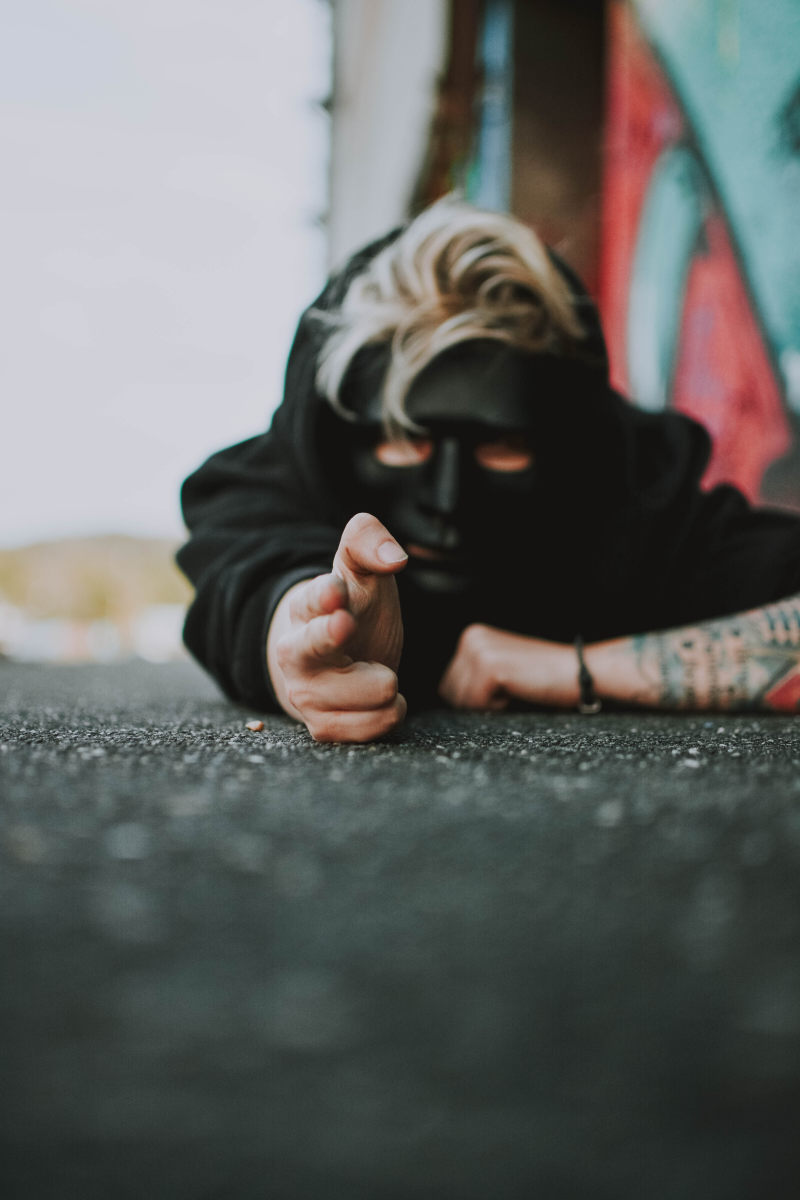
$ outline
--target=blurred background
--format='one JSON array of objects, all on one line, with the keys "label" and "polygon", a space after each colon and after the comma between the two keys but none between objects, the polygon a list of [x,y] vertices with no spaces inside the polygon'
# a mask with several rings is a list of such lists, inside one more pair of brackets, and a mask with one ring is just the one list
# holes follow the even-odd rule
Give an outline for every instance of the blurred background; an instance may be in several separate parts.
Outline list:
[{"label": "blurred background", "polygon": [[730,479],[752,499],[800,510],[800,0],[392,0],[13,0],[5,5],[0,55],[0,133],[3,157],[2,438],[0,442],[0,655],[61,660],[175,657],[189,591],[171,560],[183,534],[178,504],[179,483],[208,453],[264,429],[281,396],[283,367],[296,321],[334,263],[453,187],[481,206],[509,210],[534,226],[582,274],[601,307],[616,385],[647,408],[678,407],[705,423],[715,444],[706,484]]}]

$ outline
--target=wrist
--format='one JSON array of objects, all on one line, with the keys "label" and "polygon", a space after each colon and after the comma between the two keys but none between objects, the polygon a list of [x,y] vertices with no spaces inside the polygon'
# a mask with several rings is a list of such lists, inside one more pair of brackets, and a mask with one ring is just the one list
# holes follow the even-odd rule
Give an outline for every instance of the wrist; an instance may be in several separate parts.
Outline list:
[{"label": "wrist", "polygon": [[561,695],[559,702],[563,707],[577,709],[581,704],[580,664],[574,644],[561,646],[564,652],[562,656],[562,671],[563,675],[561,687]]},{"label": "wrist", "polygon": [[548,707],[563,708],[577,707],[580,697],[577,662],[573,645],[519,637],[517,645],[510,647],[507,660],[507,669],[513,682],[508,690],[522,700]]}]

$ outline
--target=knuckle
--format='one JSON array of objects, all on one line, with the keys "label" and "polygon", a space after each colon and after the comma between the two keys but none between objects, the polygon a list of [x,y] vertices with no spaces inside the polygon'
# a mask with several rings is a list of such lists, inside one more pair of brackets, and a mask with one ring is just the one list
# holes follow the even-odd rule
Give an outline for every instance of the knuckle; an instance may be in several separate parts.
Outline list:
[{"label": "knuckle", "polygon": [[390,731],[402,723],[405,715],[405,704],[398,701],[377,715],[377,732],[372,736],[379,736]]},{"label": "knuckle", "polygon": [[478,624],[471,624],[464,629],[459,640],[459,648],[467,651],[471,653],[479,653],[485,645],[486,635],[485,626]]},{"label": "knuckle", "polygon": [[376,702],[381,706],[388,705],[397,697],[398,683],[396,674],[389,668],[383,668],[376,673],[375,682],[375,690]]}]

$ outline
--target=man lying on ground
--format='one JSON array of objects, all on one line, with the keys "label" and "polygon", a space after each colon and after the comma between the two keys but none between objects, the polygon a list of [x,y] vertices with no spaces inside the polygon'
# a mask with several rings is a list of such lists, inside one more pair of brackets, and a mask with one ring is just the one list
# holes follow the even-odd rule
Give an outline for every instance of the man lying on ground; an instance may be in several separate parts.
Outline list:
[{"label": "man lying on ground", "polygon": [[401,723],[408,701],[419,707],[443,700],[459,708],[502,708],[512,700],[593,711],[602,699],[662,709],[797,709],[800,704],[800,519],[751,507],[734,487],[699,488],[711,446],[703,428],[680,413],[642,413],[609,387],[607,355],[595,307],[574,275],[525,225],[447,199],[353,257],[301,319],[288,361],[285,396],[268,432],[213,455],[183,486],[184,513],[191,535],[177,559],[197,589],[183,633],[188,647],[233,698],[259,708],[281,707],[320,740],[369,741]]}]

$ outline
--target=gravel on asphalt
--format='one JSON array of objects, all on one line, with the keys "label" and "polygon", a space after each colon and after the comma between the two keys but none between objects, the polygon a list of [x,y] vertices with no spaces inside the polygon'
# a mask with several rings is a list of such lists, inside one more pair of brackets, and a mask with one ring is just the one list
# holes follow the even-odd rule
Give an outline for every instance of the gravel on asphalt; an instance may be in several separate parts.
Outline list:
[{"label": "gravel on asphalt", "polygon": [[365,746],[317,745],[294,722],[230,705],[191,663],[56,667],[0,662],[0,1195],[5,1197],[329,1200],[517,1200],[687,1200],[795,1200],[800,1190],[800,723],[787,717],[606,713],[419,714],[384,742]]}]

